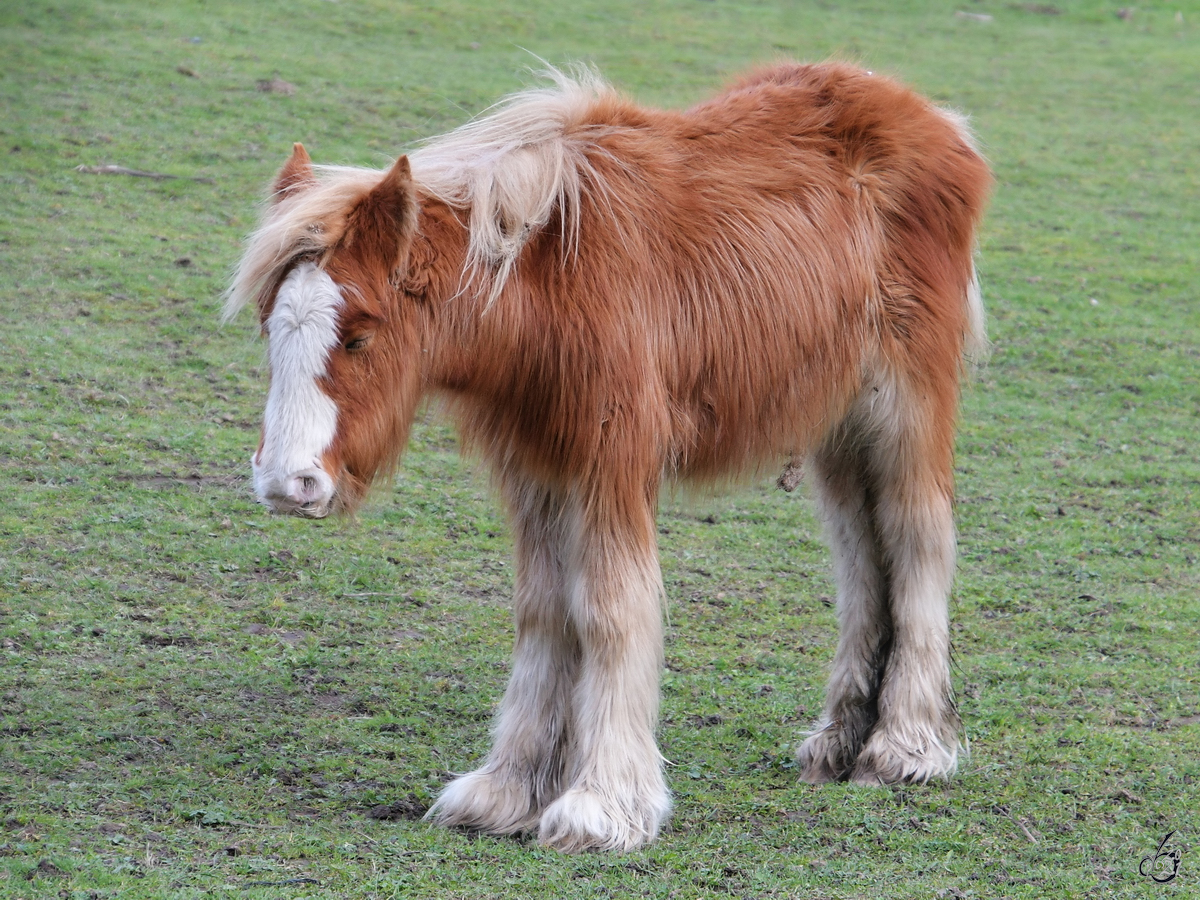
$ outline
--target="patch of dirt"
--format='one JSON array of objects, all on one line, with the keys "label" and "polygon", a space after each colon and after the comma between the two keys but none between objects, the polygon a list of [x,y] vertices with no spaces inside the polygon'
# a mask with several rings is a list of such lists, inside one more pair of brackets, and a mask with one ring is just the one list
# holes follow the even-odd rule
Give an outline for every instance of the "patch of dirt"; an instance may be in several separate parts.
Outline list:
[{"label": "patch of dirt", "polygon": [[407,798],[393,803],[373,806],[365,812],[368,818],[383,821],[410,821],[421,820],[428,810],[429,806],[417,798],[414,794],[410,794]]},{"label": "patch of dirt", "polygon": [[254,623],[245,628],[246,633],[253,635],[266,636],[274,636],[282,643],[294,647],[304,643],[310,635],[303,631],[289,631],[271,628],[259,623]]},{"label": "patch of dirt", "polygon": [[1168,720],[1165,724],[1166,727],[1175,727],[1200,724],[1200,715],[1192,715],[1188,716],[1182,716]]},{"label": "patch of dirt", "polygon": [[352,715],[372,715],[372,707],[362,698],[349,694],[335,691],[312,693],[312,700],[317,708]]},{"label": "patch of dirt", "polygon": [[332,691],[318,693],[313,695],[313,701],[318,707],[328,709],[343,709],[353,702],[353,698],[338,692]]},{"label": "patch of dirt", "polygon": [[1051,16],[1060,16],[1063,10],[1051,4],[1041,3],[1021,3],[1011,5],[1011,8],[1035,14]]},{"label": "patch of dirt", "polygon": [[44,859],[39,861],[36,867],[26,874],[26,879],[31,881],[39,877],[49,877],[58,878],[65,877],[66,873],[48,860]]},{"label": "patch of dirt", "polygon": [[197,641],[194,637],[185,635],[151,634],[148,633],[141,636],[141,643],[146,646],[155,647],[166,647],[170,646],[183,647],[188,647],[196,645]]},{"label": "patch of dirt", "polygon": [[261,79],[256,82],[256,87],[258,91],[266,93],[276,93],[290,96],[294,94],[296,90],[296,86],[277,77],[270,79]]},{"label": "patch of dirt", "polygon": [[126,474],[120,474],[113,476],[114,480],[132,483],[141,487],[159,487],[184,484],[196,487],[203,487],[211,485],[233,486],[246,482],[246,476],[237,474],[215,475],[203,475],[197,472],[192,472],[185,475],[156,473],[152,475]]}]

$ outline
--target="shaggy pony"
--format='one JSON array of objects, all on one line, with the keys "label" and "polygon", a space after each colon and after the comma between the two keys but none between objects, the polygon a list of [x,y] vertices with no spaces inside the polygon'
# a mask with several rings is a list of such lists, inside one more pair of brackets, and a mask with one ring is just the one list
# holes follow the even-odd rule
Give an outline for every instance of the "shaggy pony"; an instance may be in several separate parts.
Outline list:
[{"label": "shaggy pony", "polygon": [[823,718],[798,751],[801,776],[810,782],[917,783],[955,771],[959,725],[950,686],[947,602],[955,567],[952,454],[963,355],[983,345],[983,314],[973,268],[973,249],[991,178],[962,120],[887,78],[843,64],[781,65],[755,72],[712,99],[681,113],[637,106],[586,72],[519,95],[383,170],[315,168],[299,144],[275,181],[272,205],[250,243],[233,284],[226,314],[252,301],[268,338],[271,374],[261,442],[252,462],[257,495],[274,510],[313,517],[353,505],[402,452],[418,401],[430,392],[446,399],[467,444],[488,460],[511,519],[516,555],[514,659],[490,754],[479,768],[450,782],[430,813],[434,821],[497,833],[532,832],[554,848],[629,850],[654,838],[671,807],[654,735],[663,647],[655,515],[663,478],[709,483],[769,466],[807,464],[837,569],[840,634]]}]

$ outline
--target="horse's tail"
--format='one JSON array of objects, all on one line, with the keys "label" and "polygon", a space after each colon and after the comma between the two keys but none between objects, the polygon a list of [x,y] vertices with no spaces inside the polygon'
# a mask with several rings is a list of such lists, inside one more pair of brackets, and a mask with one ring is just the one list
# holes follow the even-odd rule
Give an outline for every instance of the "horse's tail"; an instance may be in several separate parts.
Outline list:
[{"label": "horse's tail", "polygon": [[966,301],[966,325],[964,339],[964,359],[969,364],[976,365],[985,362],[989,354],[990,346],[986,332],[986,317],[977,270],[972,264],[971,278],[967,288]]}]

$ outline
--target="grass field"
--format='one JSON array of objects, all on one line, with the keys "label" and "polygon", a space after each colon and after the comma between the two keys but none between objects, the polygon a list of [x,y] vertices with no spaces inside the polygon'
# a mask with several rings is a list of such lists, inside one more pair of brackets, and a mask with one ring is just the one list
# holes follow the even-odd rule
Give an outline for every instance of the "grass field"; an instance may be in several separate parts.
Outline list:
[{"label": "grass field", "polygon": [[[410,4],[383,0],[35,2],[0,4],[0,714],[0,897],[21,898],[749,897],[754,898],[1169,897],[1200,896],[1200,466],[1195,452],[1200,422],[1200,4],[1148,2],[1121,16],[1112,3],[770,3],[723,0]],[[272,519],[251,498],[247,475],[265,392],[265,358],[251,315],[219,327],[220,298],[269,178],[297,139],[321,162],[380,165],[420,138],[452,127],[528,81],[533,54],[555,63],[591,60],[619,87],[649,104],[693,103],[748,66],[782,57],[858,59],[968,113],[999,179],[979,251],[994,350],[965,390],[959,453],[960,566],[952,610],[956,684],[972,754],[954,781],[900,790],[798,784],[792,750],[818,713],[836,632],[827,555],[808,502],[763,483],[717,496],[668,498],[659,520],[670,616],[660,738],[677,807],[667,832],[649,849],[625,856],[560,857],[531,843],[436,830],[418,820],[451,771],[466,771],[487,748],[489,718],[506,681],[510,541],[484,474],[457,454],[455,436],[431,413],[422,418],[398,477],[353,521]],[[1138,869],[1168,832],[1183,861],[1173,882],[1156,885]],[[178,177],[158,179],[76,172],[109,163]]]}]

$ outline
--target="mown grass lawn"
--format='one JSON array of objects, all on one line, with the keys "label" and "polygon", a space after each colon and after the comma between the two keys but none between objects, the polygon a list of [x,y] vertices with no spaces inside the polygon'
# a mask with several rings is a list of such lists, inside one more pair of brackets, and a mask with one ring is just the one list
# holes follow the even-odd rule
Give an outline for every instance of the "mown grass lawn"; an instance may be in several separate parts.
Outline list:
[{"label": "mown grass lawn", "polygon": [[[1108,3],[762,3],[725,0],[410,4],[380,0],[145,3],[68,0],[0,6],[0,784],[0,897],[235,897],[1178,897],[1200,895],[1200,465],[1195,457],[1200,420],[1200,5],[1145,3],[1129,14]],[[650,104],[689,104],[756,61],[841,56],[896,75],[969,114],[999,179],[979,251],[994,351],[965,390],[959,456],[960,565],[953,609],[956,677],[971,755],[954,781],[900,790],[798,784],[792,748],[818,713],[835,634],[829,565],[808,501],[757,482],[721,495],[669,497],[659,520],[670,616],[661,736],[677,810],[658,843],[630,856],[561,857],[530,843],[435,830],[418,819],[451,771],[465,771],[484,751],[510,644],[508,536],[486,481],[432,412],[419,425],[399,476],[353,521],[272,519],[251,500],[247,476],[267,374],[251,315],[219,328],[220,297],[267,181],[297,139],[321,162],[381,165],[414,140],[452,127],[527,81],[533,53],[552,62],[592,61],[621,88]],[[1167,833],[1183,858],[1175,881],[1156,885],[1138,869]],[[107,163],[179,177],[156,179],[76,172]]]}]

